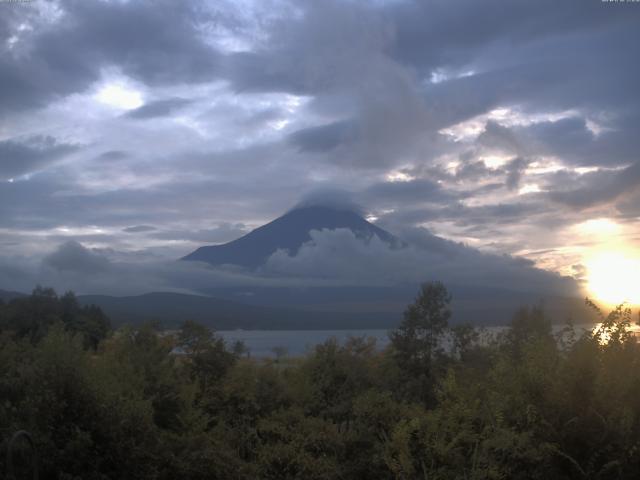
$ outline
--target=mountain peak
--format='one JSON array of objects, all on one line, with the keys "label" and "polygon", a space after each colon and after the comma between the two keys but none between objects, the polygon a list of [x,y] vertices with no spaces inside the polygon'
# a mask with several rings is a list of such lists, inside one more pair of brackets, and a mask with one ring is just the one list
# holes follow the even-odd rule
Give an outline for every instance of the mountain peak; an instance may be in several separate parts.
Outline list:
[{"label": "mountain peak", "polygon": [[310,212],[316,211],[317,212],[323,211],[330,212],[345,212],[353,214],[358,216],[362,216],[360,210],[354,207],[346,205],[334,204],[336,205],[324,204],[306,203],[298,204],[285,213],[281,218],[295,212],[305,211]]},{"label": "mountain peak", "polygon": [[286,250],[294,256],[303,244],[311,240],[310,232],[314,230],[323,230],[350,229],[358,238],[369,239],[374,235],[392,246],[398,243],[397,239],[391,234],[367,221],[345,204],[323,205],[319,204],[301,203],[282,216],[254,230],[242,237],[222,245],[200,247],[181,260],[201,261],[215,265],[232,264],[255,269],[264,264],[269,257],[278,250]]},{"label": "mountain peak", "polygon": [[333,189],[319,189],[308,194],[301,199],[298,204],[291,209],[291,211],[301,209],[312,207],[324,208],[341,211],[347,211],[352,212],[362,217],[365,213],[363,207],[354,201],[350,193],[343,190]]}]

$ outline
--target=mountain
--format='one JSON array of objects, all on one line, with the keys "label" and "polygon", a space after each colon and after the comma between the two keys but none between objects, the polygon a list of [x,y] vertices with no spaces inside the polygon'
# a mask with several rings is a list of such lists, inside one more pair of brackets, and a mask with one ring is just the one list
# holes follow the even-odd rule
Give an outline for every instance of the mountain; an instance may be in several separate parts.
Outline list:
[{"label": "mountain", "polygon": [[[201,286],[196,295],[161,292],[133,296],[81,295],[78,300],[83,304],[99,305],[116,325],[126,323],[138,324],[150,320],[160,321],[165,327],[174,327],[184,320],[195,320],[216,329],[347,329],[392,328],[398,323],[406,306],[413,301],[419,286],[416,280],[385,286],[371,286],[364,281],[358,286],[335,285],[315,286],[297,282],[284,285],[253,285]],[[375,236],[395,249],[407,245],[388,232],[367,221],[355,212],[342,208],[315,205],[297,208],[237,239],[222,245],[201,247],[182,259],[189,261],[201,261],[216,265],[230,264],[257,269],[277,250],[284,250],[294,256],[302,245],[312,240],[310,231],[347,229],[366,241]],[[596,321],[591,312],[586,310],[581,300],[561,296],[561,292],[542,295],[535,289],[518,289],[518,282],[500,287],[482,284],[477,277],[472,285],[451,281],[445,282],[452,295],[453,324],[466,322],[478,325],[503,325],[508,323],[517,307],[542,303],[553,322],[562,322],[571,316],[575,322]],[[458,268],[481,268],[491,273],[496,269],[524,268],[518,264],[501,262],[498,257],[490,258],[477,253],[469,254],[469,248],[433,236],[427,247],[436,254],[464,259],[465,265],[453,265]],[[14,298],[20,294],[0,291],[0,298]],[[430,266],[427,256],[423,266],[427,272]]]},{"label": "mountain", "polygon": [[[292,286],[235,286],[200,288],[199,293],[207,295],[210,300],[197,300],[192,306],[209,303],[208,312],[232,311],[222,307],[224,301],[243,306],[242,311],[236,309],[239,328],[258,328],[258,324],[270,329],[295,328],[351,328],[358,325],[391,327],[399,321],[406,306],[412,302],[419,286],[416,281],[390,286],[308,286],[303,284]],[[375,236],[394,248],[407,245],[390,233],[369,222],[353,211],[329,206],[314,205],[297,208],[237,239],[222,245],[201,247],[181,260],[200,261],[215,265],[231,264],[255,269],[263,265],[270,256],[280,248],[295,256],[303,243],[311,241],[310,231],[345,229],[352,231],[357,237],[367,240]],[[509,322],[515,311],[523,305],[543,304],[554,322],[560,323],[571,317],[577,322],[587,322],[596,320],[580,299],[565,297],[561,294],[542,294],[534,289],[523,289],[517,284],[498,287],[480,284],[469,285],[447,282],[447,287],[452,294],[453,324],[466,322],[478,325],[503,325]],[[490,272],[500,268],[510,270],[515,264],[504,264],[496,257],[496,263],[479,253],[471,255],[468,248],[433,236],[431,250],[450,256],[477,260],[472,268],[478,268],[478,264]],[[169,311],[175,311],[178,305],[169,305]],[[215,317],[221,321],[227,317],[223,315]]]},{"label": "mountain", "polygon": [[260,266],[275,252],[279,249],[287,250],[294,256],[303,244],[311,240],[310,231],[315,230],[330,229],[349,229],[359,238],[368,239],[375,235],[383,241],[391,245],[401,245],[400,241],[391,234],[367,221],[355,212],[327,206],[308,206],[295,209],[237,239],[222,245],[206,246],[199,248],[181,259],[191,261],[200,261],[215,265],[229,264],[238,265],[254,269]]}]

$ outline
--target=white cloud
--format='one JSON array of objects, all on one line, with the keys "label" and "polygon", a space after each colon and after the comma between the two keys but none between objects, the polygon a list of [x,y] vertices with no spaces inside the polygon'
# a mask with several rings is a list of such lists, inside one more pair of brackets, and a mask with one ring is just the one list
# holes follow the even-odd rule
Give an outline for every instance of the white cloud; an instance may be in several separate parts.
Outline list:
[{"label": "white cloud", "polygon": [[402,248],[392,248],[376,237],[365,243],[348,230],[340,229],[332,231],[328,230],[311,232],[312,241],[304,245],[294,257],[285,251],[278,251],[269,258],[264,268],[265,273],[288,277],[315,278],[355,285],[396,285],[418,283],[429,280],[439,280],[452,285],[477,285],[558,295],[577,293],[573,282],[546,271],[534,268],[533,264],[521,259],[489,254],[432,236],[424,230],[418,229],[411,232],[411,244]]}]

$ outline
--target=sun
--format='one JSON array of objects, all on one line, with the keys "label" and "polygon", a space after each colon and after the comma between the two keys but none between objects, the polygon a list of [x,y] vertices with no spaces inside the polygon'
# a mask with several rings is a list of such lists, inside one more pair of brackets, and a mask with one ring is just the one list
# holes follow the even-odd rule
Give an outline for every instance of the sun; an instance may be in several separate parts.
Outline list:
[{"label": "sun", "polygon": [[595,256],[587,262],[588,276],[588,290],[597,300],[610,306],[614,306],[625,302],[634,305],[640,305],[640,259],[631,257],[619,252],[606,252]]}]

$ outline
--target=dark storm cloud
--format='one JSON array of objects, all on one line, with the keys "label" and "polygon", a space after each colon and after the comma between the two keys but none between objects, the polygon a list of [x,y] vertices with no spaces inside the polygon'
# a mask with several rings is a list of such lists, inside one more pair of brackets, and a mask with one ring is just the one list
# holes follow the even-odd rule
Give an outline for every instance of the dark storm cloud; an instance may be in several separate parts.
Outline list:
[{"label": "dark storm cloud", "polygon": [[67,155],[81,148],[77,145],[60,142],[54,138],[49,136],[36,136],[23,139],[11,139],[0,142],[0,179],[9,179],[36,171],[44,168],[58,161]]},{"label": "dark storm cloud", "polygon": [[136,109],[129,111],[125,116],[130,118],[139,119],[146,119],[167,116],[184,106],[188,105],[191,101],[181,98],[170,98],[168,99],[158,100],[146,104]]}]

